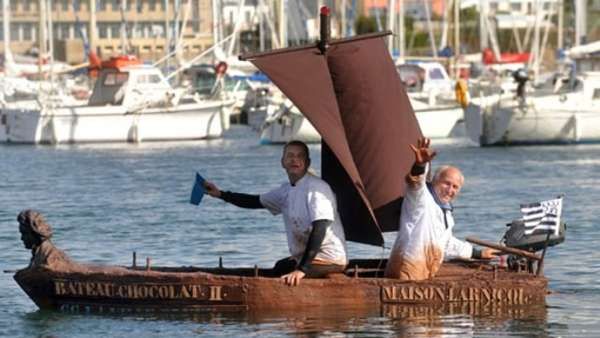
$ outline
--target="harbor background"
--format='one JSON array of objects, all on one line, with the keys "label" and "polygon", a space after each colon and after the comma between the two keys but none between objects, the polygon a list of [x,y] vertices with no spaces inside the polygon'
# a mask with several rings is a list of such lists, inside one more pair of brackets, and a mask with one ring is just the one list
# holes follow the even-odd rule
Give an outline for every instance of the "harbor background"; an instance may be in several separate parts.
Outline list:
[{"label": "harbor background", "polygon": [[[196,170],[225,190],[253,193],[264,192],[287,180],[280,166],[281,146],[261,146],[249,128],[235,125],[222,139],[175,143],[114,144],[41,146],[0,146],[0,259],[2,270],[15,270],[27,266],[30,255],[20,240],[16,216],[22,209],[35,208],[44,214],[54,230],[54,243],[76,260],[89,263],[130,265],[133,250],[137,252],[138,265],[150,256],[153,266],[216,266],[221,256],[226,267],[252,266],[269,267],[278,259],[288,255],[282,219],[262,210],[243,210],[206,196],[199,208],[188,203]],[[342,309],[320,309],[314,312],[269,315],[262,317],[240,314],[204,314],[187,317],[172,317],[149,315],[89,315],[39,311],[7,272],[0,275],[0,337],[70,337],[103,336],[137,337],[178,336],[265,336],[304,335],[377,337],[406,335],[439,336],[463,336],[596,337],[600,335],[599,253],[595,250],[600,234],[597,224],[600,214],[596,199],[600,194],[600,172],[599,145],[506,147],[481,148],[464,139],[433,140],[438,156],[434,164],[451,163],[462,168],[466,177],[466,184],[456,203],[456,237],[474,236],[496,242],[506,230],[506,223],[519,216],[519,204],[565,195],[563,218],[568,225],[566,242],[548,250],[545,271],[552,293],[547,298],[547,309],[541,313],[520,312],[507,317],[425,313],[407,319],[390,316],[384,311],[353,312]],[[387,258],[389,249],[349,243],[349,257]],[[311,145],[313,166],[320,171],[320,145]],[[386,247],[392,246],[395,232],[386,235]]]}]

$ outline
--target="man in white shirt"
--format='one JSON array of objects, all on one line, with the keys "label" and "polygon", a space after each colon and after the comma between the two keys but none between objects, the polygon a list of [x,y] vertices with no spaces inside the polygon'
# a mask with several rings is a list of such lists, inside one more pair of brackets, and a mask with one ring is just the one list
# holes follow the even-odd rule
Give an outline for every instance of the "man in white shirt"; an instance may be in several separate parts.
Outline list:
[{"label": "man in white shirt", "polygon": [[229,203],[246,208],[267,208],[271,213],[283,215],[287,236],[288,245],[291,256],[277,262],[273,270],[280,274],[288,285],[297,285],[304,276],[313,277],[323,277],[330,273],[343,272],[347,262],[346,247],[344,233],[337,207],[336,197],[328,184],[321,179],[309,173],[310,160],[308,148],[302,141],[291,141],[284,146],[281,164],[288,176],[289,182],[262,195],[251,195],[219,190],[217,186],[210,182],[205,182],[206,193],[213,197],[220,198]]},{"label": "man in white shirt", "polygon": [[407,188],[402,205],[399,231],[386,267],[385,276],[405,280],[422,280],[434,277],[445,258],[467,258],[490,259],[498,251],[491,249],[477,250],[469,243],[459,240],[453,236],[452,231],[454,224],[451,202],[456,198],[464,182],[464,177],[458,168],[451,166],[442,166],[436,171],[431,186],[425,182],[426,165],[436,156],[436,152],[429,148],[430,140],[423,138],[418,140],[418,146],[411,145],[416,159],[410,173],[406,175]]}]

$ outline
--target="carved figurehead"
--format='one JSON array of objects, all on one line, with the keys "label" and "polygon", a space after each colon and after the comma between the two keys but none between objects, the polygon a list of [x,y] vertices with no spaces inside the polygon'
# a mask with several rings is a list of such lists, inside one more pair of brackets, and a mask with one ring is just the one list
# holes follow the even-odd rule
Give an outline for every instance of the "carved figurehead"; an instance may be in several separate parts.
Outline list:
[{"label": "carved figurehead", "polygon": [[58,270],[67,269],[75,265],[64,252],[56,248],[50,240],[52,233],[51,227],[40,213],[32,210],[25,210],[18,214],[17,219],[19,223],[19,230],[21,234],[21,239],[27,249],[31,249],[32,255],[29,268],[37,268],[39,267]]}]

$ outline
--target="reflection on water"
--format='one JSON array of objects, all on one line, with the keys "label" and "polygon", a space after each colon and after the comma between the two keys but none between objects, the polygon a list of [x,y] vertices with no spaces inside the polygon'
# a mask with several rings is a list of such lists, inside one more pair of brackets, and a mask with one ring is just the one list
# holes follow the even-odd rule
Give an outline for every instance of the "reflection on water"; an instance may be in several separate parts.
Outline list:
[{"label": "reflection on water", "polygon": [[291,334],[302,337],[320,336],[324,334],[341,334],[365,337],[398,336],[451,337],[480,336],[489,332],[508,331],[518,335],[543,337],[547,326],[547,311],[545,306],[541,305],[524,308],[512,308],[488,306],[482,307],[475,304],[410,305],[392,305],[345,308],[321,307],[280,311],[266,311],[256,312],[250,311],[143,314],[109,315],[90,315],[66,314],[49,311],[36,311],[25,316],[27,323],[38,332],[45,332],[50,328],[79,321],[93,320],[114,322],[118,326],[127,326],[135,322],[149,322],[188,327],[196,325],[196,333],[211,334],[221,328],[223,334],[236,332],[232,328],[241,325],[264,336]]}]

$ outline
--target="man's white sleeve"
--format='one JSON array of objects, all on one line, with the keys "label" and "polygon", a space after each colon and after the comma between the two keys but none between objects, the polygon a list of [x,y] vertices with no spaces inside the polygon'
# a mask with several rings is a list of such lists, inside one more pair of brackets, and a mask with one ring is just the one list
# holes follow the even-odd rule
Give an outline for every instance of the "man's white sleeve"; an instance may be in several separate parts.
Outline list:
[{"label": "man's white sleeve", "polygon": [[285,197],[285,188],[283,185],[266,193],[261,194],[259,197],[261,204],[267,209],[274,215],[281,214],[284,203]]},{"label": "man's white sleeve", "polygon": [[463,258],[467,259],[472,257],[473,248],[472,245],[464,241],[460,240],[451,235],[445,249],[445,258]]},{"label": "man's white sleeve", "polygon": [[333,193],[328,185],[324,184],[312,184],[307,195],[308,211],[311,223],[317,220],[324,220],[335,221],[335,210],[333,204],[335,200]]}]

